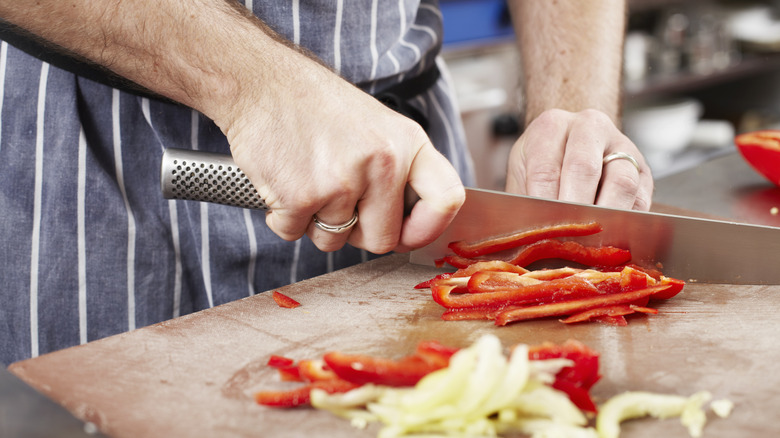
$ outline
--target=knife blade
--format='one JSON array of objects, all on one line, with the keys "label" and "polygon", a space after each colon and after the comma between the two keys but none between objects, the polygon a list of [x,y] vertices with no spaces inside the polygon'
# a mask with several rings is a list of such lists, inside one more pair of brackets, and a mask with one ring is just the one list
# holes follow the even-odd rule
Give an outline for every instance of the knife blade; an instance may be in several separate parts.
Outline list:
[{"label": "knife blade", "polygon": [[[467,188],[466,201],[452,223],[438,239],[425,247],[411,252],[409,262],[434,266],[434,261],[449,253],[448,243],[458,240],[478,240],[507,233],[557,224],[598,221],[605,229],[596,235],[578,238],[579,242],[588,245],[610,245],[631,250],[633,263],[648,267],[660,267],[665,275],[693,282],[732,284],[780,284],[780,269],[776,269],[776,259],[780,254],[780,228],[656,213],[649,213],[543,199],[471,188]],[[247,208],[269,209],[249,180],[228,155],[170,148],[164,152],[161,167],[161,188],[165,198],[211,202]]]},{"label": "knife blade", "polygon": [[577,238],[578,242],[592,246],[609,245],[631,250],[632,262],[642,266],[660,268],[665,275],[693,282],[729,284],[780,284],[780,272],[777,261],[780,256],[780,228],[666,214],[633,211],[544,199],[477,189],[468,188],[465,202],[451,224],[439,238],[427,246],[411,252],[410,263],[434,266],[435,260],[452,253],[446,245],[457,240],[473,241],[527,229],[560,224],[598,221],[604,230],[595,235]]}]

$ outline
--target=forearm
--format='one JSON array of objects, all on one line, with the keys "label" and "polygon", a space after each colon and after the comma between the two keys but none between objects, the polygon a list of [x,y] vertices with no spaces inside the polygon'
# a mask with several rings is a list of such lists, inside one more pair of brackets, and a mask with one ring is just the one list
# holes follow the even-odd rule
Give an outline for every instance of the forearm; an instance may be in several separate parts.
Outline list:
[{"label": "forearm", "polygon": [[306,58],[288,46],[266,26],[238,4],[222,0],[195,0],[184,2],[173,0],[100,1],[76,0],[72,1],[46,0],[35,2],[19,2],[15,0],[0,0],[0,17],[80,56],[108,68],[118,74],[154,92],[202,111],[212,118],[225,118],[238,98],[249,91],[259,96],[269,91],[286,76],[285,69],[294,70],[292,64]]},{"label": "forearm", "polygon": [[510,5],[520,47],[524,79],[525,111],[526,124],[548,109],[557,108],[575,112],[587,109],[597,109],[607,114],[615,123],[619,123],[623,39],[625,28],[625,0],[564,1],[532,0],[511,0]]}]

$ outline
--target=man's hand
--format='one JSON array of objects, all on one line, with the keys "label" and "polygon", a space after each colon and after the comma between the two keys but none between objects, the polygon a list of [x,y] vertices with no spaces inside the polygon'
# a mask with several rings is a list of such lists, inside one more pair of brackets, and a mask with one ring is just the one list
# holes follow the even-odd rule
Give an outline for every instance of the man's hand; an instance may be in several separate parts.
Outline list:
[{"label": "man's hand", "polygon": [[[280,76],[275,87],[247,87],[228,116],[218,121],[226,133],[236,162],[253,182],[271,209],[267,216],[267,225],[283,239],[293,240],[307,234],[320,249],[327,251],[335,250],[348,243],[375,253],[406,250],[426,245],[445,229],[465,199],[465,192],[456,171],[434,147],[420,125],[386,107],[319,64],[292,50],[280,48],[289,51],[270,68]],[[332,225],[344,224],[355,212],[359,215],[357,225],[342,235],[318,229],[312,221],[315,214],[321,222]],[[404,218],[404,196],[407,183],[420,197],[408,217]]]},{"label": "man's hand", "polygon": [[[575,113],[559,110],[548,110],[532,121],[512,149],[509,162],[506,190],[515,193],[582,203],[591,203],[618,208],[646,210],[650,208],[653,186],[651,171],[635,145],[615,127],[610,118],[598,111],[588,110]],[[629,160],[615,160],[603,166],[603,158],[613,152],[623,152],[635,157],[640,167],[638,171]]]}]

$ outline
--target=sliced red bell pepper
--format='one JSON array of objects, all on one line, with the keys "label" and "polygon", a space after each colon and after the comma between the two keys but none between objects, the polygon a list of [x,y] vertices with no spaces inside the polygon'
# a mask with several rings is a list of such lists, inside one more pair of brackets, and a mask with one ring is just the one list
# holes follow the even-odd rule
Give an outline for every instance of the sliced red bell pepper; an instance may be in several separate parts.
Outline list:
[{"label": "sliced red bell pepper", "polygon": [[336,379],[337,375],[325,365],[324,361],[320,360],[301,360],[298,364],[299,376],[305,381],[313,382]]},{"label": "sliced red bell pepper", "polygon": [[624,304],[620,305],[616,305],[596,308],[577,313],[567,318],[561,321],[568,324],[588,321],[594,318],[606,316],[614,317],[627,315],[636,312],[630,305]]},{"label": "sliced red bell pepper", "polygon": [[272,296],[273,300],[276,302],[279,307],[286,308],[295,308],[301,305],[299,302],[277,291],[273,291]]},{"label": "sliced red bell pepper", "polygon": [[433,300],[447,309],[458,308],[505,306],[511,304],[528,303],[544,299],[559,299],[563,296],[588,296],[598,294],[596,287],[585,279],[575,276],[542,282],[524,287],[492,292],[456,295],[450,295],[455,286],[436,283],[431,287]]},{"label": "sliced red bell pepper", "polygon": [[514,308],[514,306],[488,306],[486,307],[456,308],[450,309],[446,309],[441,316],[442,320],[450,321],[471,320],[493,320],[498,313],[509,308]]},{"label": "sliced red bell pepper", "polygon": [[342,379],[360,385],[370,383],[389,386],[413,386],[423,377],[429,373],[443,367],[423,359],[416,355],[403,358],[399,360],[395,360],[364,355],[349,355],[338,352],[328,352],[323,357],[325,363]]},{"label": "sliced red bell pepper", "polygon": [[462,257],[471,258],[493,253],[504,250],[518,247],[546,239],[562,237],[570,237],[591,235],[599,232],[603,229],[600,224],[595,222],[580,224],[564,224],[532,229],[474,242],[456,241],[449,244],[448,247],[457,255]]},{"label": "sliced red bell pepper", "polygon": [[457,348],[446,346],[436,341],[421,341],[416,348],[416,355],[436,368],[443,368],[449,365],[450,358],[460,349]]},{"label": "sliced red bell pepper", "polygon": [[780,187],[780,130],[762,130],[742,134],[737,136],[734,140],[739,151],[746,161],[759,173],[774,184]]},{"label": "sliced red bell pepper", "polygon": [[267,365],[275,368],[287,367],[293,365],[294,365],[295,361],[293,359],[282,356],[276,355],[271,355],[268,360]]},{"label": "sliced red bell pepper", "polygon": [[254,394],[255,401],[259,404],[271,407],[286,408],[308,405],[310,402],[310,393],[312,389],[321,389],[329,393],[341,393],[349,391],[358,387],[359,385],[340,379],[317,381],[307,385],[293,389],[284,391],[260,391]]},{"label": "sliced red bell pepper", "polygon": [[428,280],[421,282],[414,286],[415,289],[423,289],[430,288],[433,283],[438,280],[444,279],[448,279],[452,277],[454,273],[442,273]]},{"label": "sliced red bell pepper", "polygon": [[453,275],[455,277],[468,277],[477,272],[487,271],[494,272],[507,272],[519,274],[524,274],[529,272],[527,269],[505,261],[499,260],[490,260],[488,261],[476,261],[463,268],[458,269]]},{"label": "sliced red bell pepper", "polygon": [[284,367],[277,368],[280,378],[280,380],[285,381],[297,381],[301,382],[304,381],[300,374],[300,370],[297,364],[296,364]]},{"label": "sliced red bell pepper", "polygon": [[591,321],[601,323],[614,326],[627,326],[628,322],[624,315],[600,315],[592,318]]},{"label": "sliced red bell pepper", "polygon": [[[518,321],[545,317],[569,315],[596,308],[628,303],[632,303],[643,298],[647,298],[656,293],[661,292],[672,286],[660,285],[637,290],[612,294],[603,294],[592,297],[566,301],[542,304],[504,311],[496,315],[495,324],[501,326]],[[475,294],[470,296],[478,297],[486,294]]]},{"label": "sliced red bell pepper", "polygon": [[528,245],[508,262],[523,267],[540,260],[551,259],[559,259],[593,267],[620,266],[631,260],[631,253],[627,250],[611,246],[587,247],[575,241],[563,241],[551,239],[547,239]]},{"label": "sliced red bell pepper", "polygon": [[266,365],[278,369],[281,381],[302,381],[298,368],[298,366],[293,359],[277,355],[271,355]]},{"label": "sliced red bell pepper", "polygon": [[469,279],[467,286],[468,292],[473,293],[493,292],[524,287],[542,282],[542,280],[524,276],[510,272],[486,271],[481,271],[473,274]]},{"label": "sliced red bell pepper", "polygon": [[655,294],[650,297],[653,299],[669,299],[675,296],[680,293],[683,289],[685,284],[683,280],[676,279],[669,277],[662,276],[660,282],[661,285],[667,285],[670,287],[665,290]]},{"label": "sliced red bell pepper", "polygon": [[439,259],[435,260],[436,267],[441,267],[447,264],[453,267],[460,269],[464,269],[480,260],[470,258],[462,257],[455,255],[447,255]]},{"label": "sliced red bell pepper", "polygon": [[562,368],[556,375],[556,379],[552,386],[566,393],[569,397],[580,409],[596,413],[596,406],[591,399],[589,391],[600,378],[599,369],[599,354],[576,340],[569,340],[562,344],[554,344],[547,342],[529,348],[529,360],[542,360],[560,358],[566,358],[573,362],[572,366]]}]

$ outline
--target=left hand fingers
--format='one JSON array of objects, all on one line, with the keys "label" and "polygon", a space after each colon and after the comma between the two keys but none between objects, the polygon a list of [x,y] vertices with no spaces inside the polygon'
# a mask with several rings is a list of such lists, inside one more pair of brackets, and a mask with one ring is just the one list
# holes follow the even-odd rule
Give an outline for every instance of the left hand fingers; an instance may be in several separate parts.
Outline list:
[{"label": "left hand fingers", "polygon": [[[562,165],[559,199],[573,202],[590,203],[614,208],[648,210],[650,206],[653,186],[652,172],[637,147],[623,134],[617,128],[605,114],[594,111],[584,111],[576,114],[572,121],[565,147],[565,153]],[[629,159],[619,158],[604,164],[604,159],[614,153],[620,153],[633,158],[636,164]]]},{"label": "left hand fingers", "polygon": [[[650,170],[638,149],[626,136],[622,134],[605,114],[594,110],[589,110],[573,113],[560,110],[549,110],[538,117],[528,128],[515,148],[523,148],[521,155],[514,151],[508,178],[507,190],[522,193],[525,187],[528,195],[555,198],[569,202],[590,203],[617,208],[648,210],[651,202],[653,182]],[[639,171],[626,159],[614,160],[607,166],[602,165],[604,157],[613,152],[622,152],[633,156],[639,165]],[[550,183],[551,176],[558,176],[557,189],[548,193],[539,191],[540,183],[538,179],[543,177],[548,190],[557,184]],[[559,169],[556,175],[548,169]]]},{"label": "left hand fingers", "polygon": [[[613,160],[603,165],[601,184],[597,199],[596,204],[618,208],[631,209],[645,211],[649,210],[651,202],[653,186],[653,178],[650,169],[641,154],[627,153],[635,159],[638,167],[628,159],[621,158]],[[609,156],[612,152],[605,151],[605,158]]]}]

